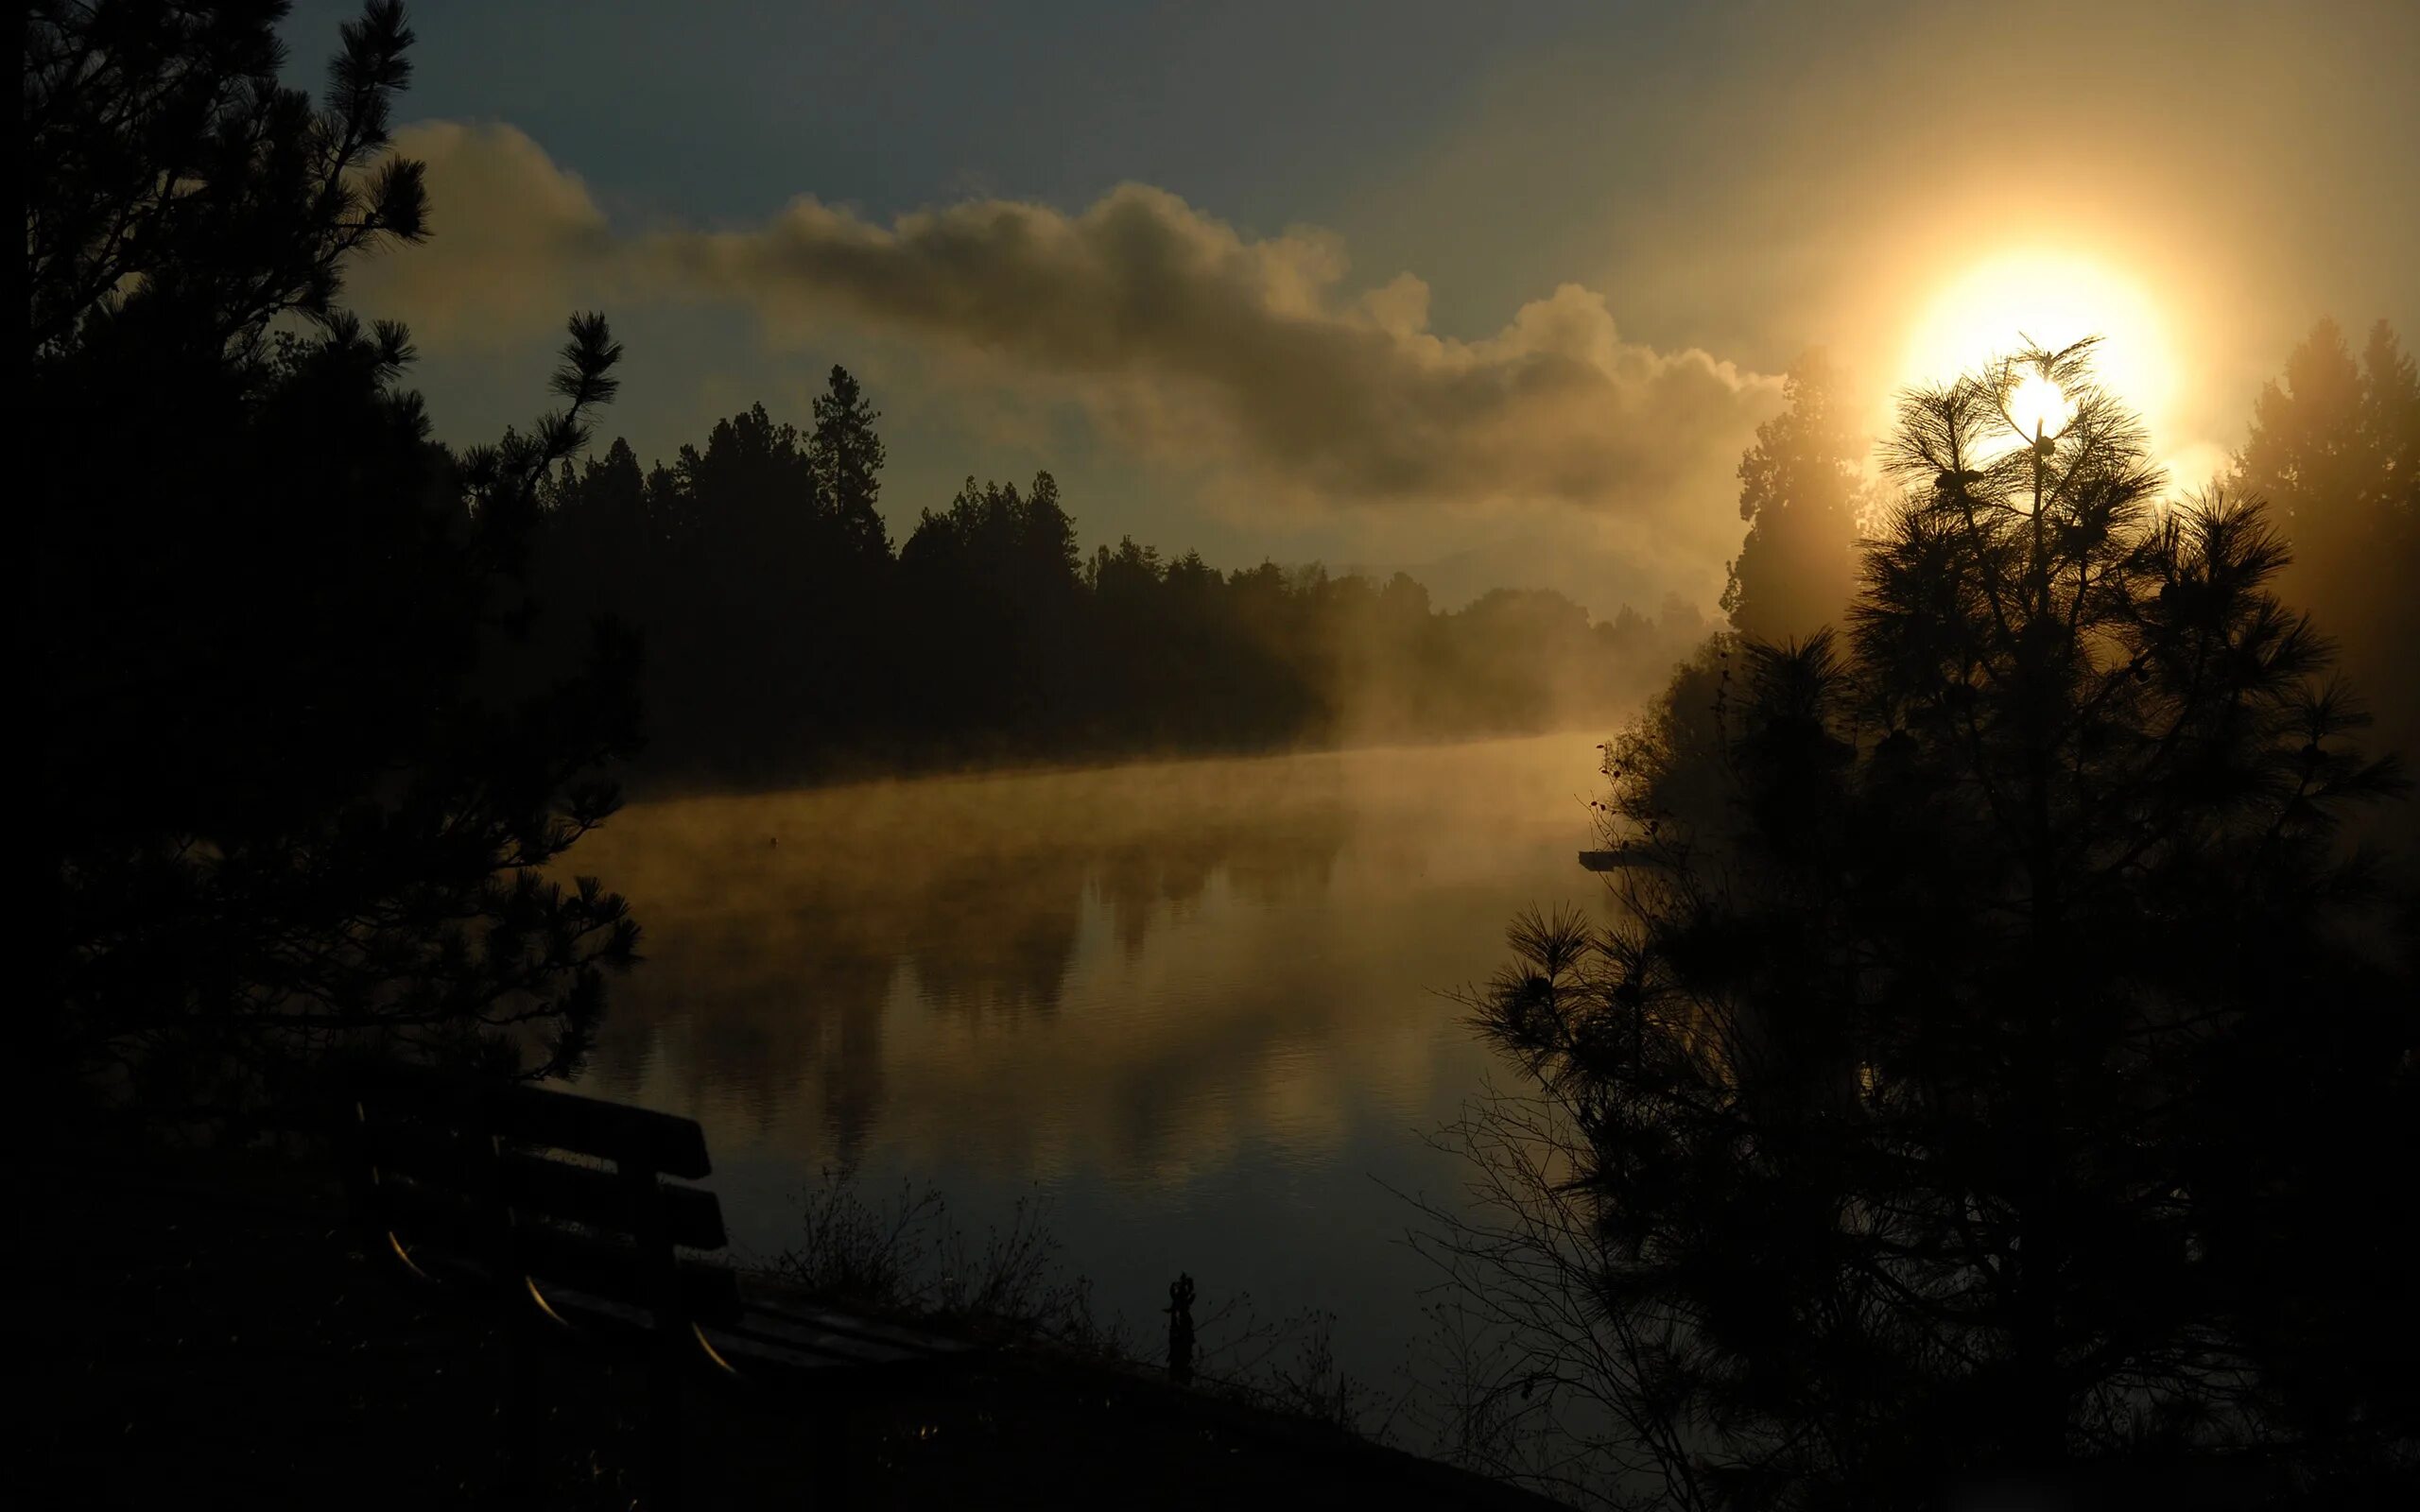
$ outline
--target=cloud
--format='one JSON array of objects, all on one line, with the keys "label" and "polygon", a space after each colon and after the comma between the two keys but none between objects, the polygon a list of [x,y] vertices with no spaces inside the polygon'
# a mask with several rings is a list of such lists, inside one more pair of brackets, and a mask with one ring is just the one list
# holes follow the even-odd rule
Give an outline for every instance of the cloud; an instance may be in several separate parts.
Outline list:
[{"label": "cloud", "polygon": [[562,329],[567,312],[583,299],[625,291],[613,276],[618,254],[604,215],[579,177],[559,167],[536,142],[509,125],[442,121],[417,124],[398,133],[396,151],[427,164],[430,240],[419,247],[385,248],[353,272],[349,296],[356,304],[406,317],[420,344],[430,349],[493,350]]},{"label": "cloud", "polygon": [[499,341],[576,303],[707,299],[743,303],[784,333],[846,324],[916,343],[971,381],[1042,386],[1082,402],[1105,433],[1146,460],[1222,471],[1289,507],[1497,509],[1567,506],[1630,530],[1645,550],[1704,564],[1736,541],[1730,471],[1756,421],[1779,405],[1779,384],[1695,350],[1666,352],[1623,339],[1602,296],[1572,284],[1524,306],[1493,336],[1461,340],[1428,329],[1429,289],[1409,272],[1356,293],[1341,241],[1315,229],[1253,239],[1157,187],[1123,184],[1079,213],[1001,198],[975,200],[878,222],[807,198],[760,224],[716,232],[677,226],[614,235],[583,185],[513,128],[439,123],[402,132],[398,148],[428,162],[434,242],[373,266],[362,286],[432,343]]}]

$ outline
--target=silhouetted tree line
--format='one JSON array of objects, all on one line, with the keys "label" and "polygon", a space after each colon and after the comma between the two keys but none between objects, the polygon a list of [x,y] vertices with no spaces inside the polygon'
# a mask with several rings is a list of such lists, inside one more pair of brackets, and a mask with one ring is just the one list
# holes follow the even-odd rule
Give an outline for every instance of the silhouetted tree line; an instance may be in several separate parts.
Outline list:
[{"label": "silhouetted tree line", "polygon": [[1675,603],[1653,619],[1630,610],[1593,625],[1583,608],[1550,591],[1498,590],[1454,612],[1435,610],[1424,586],[1400,572],[1386,581],[1270,563],[1222,574],[1192,551],[1172,559],[1129,538],[1084,556],[1055,479],[1042,472],[1028,486],[969,479],[942,511],[927,510],[894,555],[878,510],[885,450],[856,380],[836,366],[807,430],[773,421],[761,405],[716,424],[702,446],[683,445],[671,464],[643,469],[625,441],[549,483],[542,594],[565,623],[605,614],[640,628],[646,647],[650,770],[673,777],[761,779],[1022,758],[1215,750],[1536,730],[1611,712],[1645,694],[1702,632],[1696,613]]},{"label": "silhouetted tree line", "polygon": [[[2420,910],[2410,880],[2353,841],[2355,819],[2408,787],[2396,762],[2362,752],[2367,715],[2332,672],[2335,645],[2279,595],[2292,555],[2272,509],[2229,487],[2169,501],[2137,419],[2092,378],[2089,343],[1906,395],[1881,456],[1898,490],[1866,544],[1844,631],[1718,640],[1607,754],[1606,838],[1628,851],[1611,926],[1571,913],[1515,921],[1515,962],[1474,1000],[1480,1023],[1535,1079],[1466,1127],[1494,1205],[1480,1219],[1449,1223],[1445,1253],[1505,1332],[1497,1411],[1548,1417],[1576,1394],[1611,1413],[1600,1463],[1685,1507],[1933,1506],[2013,1495],[2031,1504],[2401,1505],[2420,1475],[2420,1316],[2408,1285],[2420,1143]],[[2305,582],[2378,579],[2377,604],[2409,589],[2409,558],[2354,564],[2408,526],[2410,452],[2362,442],[2411,380],[2384,336],[2360,387],[2326,326],[2263,405],[2244,470],[2294,483],[2285,524],[2320,554]],[[2026,433],[2011,419],[2010,393],[2038,373],[2066,392],[2066,423]],[[2336,427],[2299,423],[2331,391]],[[2360,637],[2383,668],[2409,650]],[[2334,436],[2297,453],[2283,437]]]},{"label": "silhouetted tree line", "polygon": [[37,784],[26,796],[47,907],[38,921],[43,981],[26,1082],[42,1099],[103,1088],[149,1114],[216,1114],[298,1095],[329,1053],[374,1047],[535,1074],[576,1063],[602,1010],[604,971],[631,959],[636,933],[619,899],[590,882],[542,877],[616,801],[596,770],[637,743],[632,650],[608,631],[550,661],[533,656],[523,575],[542,481],[585,444],[587,415],[612,396],[618,352],[600,317],[577,318],[555,387],[564,404],[526,435],[458,455],[432,441],[420,397],[399,386],[412,351],[401,326],[365,327],[337,303],[345,265],[362,249],[423,236],[421,165],[388,154],[390,104],[409,77],[401,7],[379,2],[345,27],[321,101],[279,84],[281,3],[52,2],[27,16],[23,130],[29,325],[18,405],[30,567],[24,619],[41,677],[26,715],[42,741]]}]

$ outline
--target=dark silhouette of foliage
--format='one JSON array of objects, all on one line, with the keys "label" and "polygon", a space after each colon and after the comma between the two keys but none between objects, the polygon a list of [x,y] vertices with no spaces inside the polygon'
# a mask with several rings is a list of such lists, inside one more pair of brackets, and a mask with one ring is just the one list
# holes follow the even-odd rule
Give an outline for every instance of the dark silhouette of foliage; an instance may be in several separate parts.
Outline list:
[{"label": "dark silhouette of foliage", "polygon": [[272,29],[286,9],[275,0],[188,5],[144,0],[87,4],[48,0],[31,7],[26,28],[26,254],[31,350],[48,355],[97,338],[96,316],[139,323],[180,320],[185,340],[258,345],[281,313],[323,317],[332,310],[345,258],[384,239],[419,240],[424,209],[421,164],[402,158],[376,163],[387,143],[391,100],[409,81],[401,4],[374,4],[344,29],[322,107],[274,80],[284,54]]},{"label": "dark silhouette of foliage", "polygon": [[[2329,646],[2273,589],[2289,558],[2261,506],[2221,491],[2165,505],[2135,419],[2092,380],[2089,346],[2024,354],[1947,387],[1908,393],[1884,458],[1904,492],[1867,552],[1849,632],[1717,650],[1611,756],[1606,832],[1642,863],[1617,874],[1618,922],[1599,932],[1572,914],[1517,921],[1514,962],[1476,1003],[1485,1028],[1534,1076],[1536,1094],[1477,1131],[1507,1224],[1465,1226],[1448,1246],[1491,1267],[1502,1321],[1531,1328],[1511,1384],[1596,1396],[1659,1493],[1681,1506],[1921,1506],[1993,1484],[2063,1494],[2149,1474],[2162,1494],[2300,1495],[2331,1506],[2385,1498],[2420,1454],[2408,1360],[2419,1340],[2388,1236],[2411,1230],[2415,1119],[2411,913],[2342,842],[2345,814],[2403,785],[2394,764],[2355,750],[2361,717],[2325,682]],[[2070,405],[2064,427],[2026,436],[2008,415],[2011,390],[2035,374],[2056,381]]]},{"label": "dark silhouette of foliage", "polygon": [[401,7],[377,3],[346,27],[322,104],[278,84],[280,4],[166,4],[37,5],[28,22],[26,122],[30,383],[24,392],[35,558],[28,620],[42,669],[43,826],[56,887],[43,1052],[60,1088],[114,1069],[152,1113],[248,1107],[335,1047],[372,1044],[545,1073],[576,1062],[599,1017],[603,970],[630,959],[636,933],[620,901],[585,878],[566,885],[541,875],[615,803],[595,768],[635,745],[631,646],[601,629],[568,668],[537,663],[517,644],[531,606],[516,586],[544,475],[586,443],[588,414],[612,397],[619,352],[599,317],[576,318],[555,387],[564,405],[524,435],[456,457],[431,442],[420,398],[397,386],[412,352],[400,326],[364,327],[337,303],[346,260],[367,247],[422,236],[420,165],[386,155],[390,101],[409,77]]}]

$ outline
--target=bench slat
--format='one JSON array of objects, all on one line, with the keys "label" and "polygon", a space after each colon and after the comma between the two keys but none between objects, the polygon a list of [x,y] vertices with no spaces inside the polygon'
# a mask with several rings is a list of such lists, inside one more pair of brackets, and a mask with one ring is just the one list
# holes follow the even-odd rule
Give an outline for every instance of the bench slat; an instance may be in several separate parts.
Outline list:
[{"label": "bench slat", "polygon": [[[760,1332],[750,1326],[759,1320],[752,1313],[735,1325],[702,1326],[700,1332],[713,1351],[744,1376],[770,1367],[786,1373],[820,1374],[884,1366],[905,1367],[932,1357],[911,1350],[881,1349],[870,1352],[828,1349]],[[543,1288],[550,1308],[569,1321],[631,1333],[645,1333],[652,1329],[652,1315],[644,1309],[573,1288],[556,1285]]]},{"label": "bench slat", "polygon": [[[521,1211],[627,1234],[632,1232],[630,1195],[617,1173],[577,1166],[541,1156],[513,1152],[493,1157],[444,1131],[411,1125],[373,1124],[363,1129],[364,1150],[374,1168],[395,1171],[469,1194],[482,1191],[492,1163],[507,1203]],[[658,1182],[667,1242],[693,1250],[716,1250],[729,1242],[717,1196],[700,1189]]]},{"label": "bench slat", "polygon": [[374,1123],[395,1118],[434,1123],[456,1128],[493,1133],[509,1141],[632,1163],[670,1176],[694,1180],[712,1174],[702,1131],[695,1122],[661,1112],[527,1085],[502,1085],[449,1075],[424,1067],[389,1066],[364,1072],[354,1081],[355,1095]]},{"label": "bench slat", "polygon": [[[509,1259],[495,1255],[496,1236],[472,1200],[424,1183],[389,1178],[378,1183],[379,1197],[391,1230],[409,1248],[423,1244],[478,1263],[501,1262],[543,1283],[551,1280],[643,1308],[652,1308],[655,1297],[655,1262],[641,1248],[525,1220],[510,1226]],[[680,1308],[693,1321],[735,1321],[742,1311],[735,1275],[719,1266],[683,1262],[676,1266]]]}]

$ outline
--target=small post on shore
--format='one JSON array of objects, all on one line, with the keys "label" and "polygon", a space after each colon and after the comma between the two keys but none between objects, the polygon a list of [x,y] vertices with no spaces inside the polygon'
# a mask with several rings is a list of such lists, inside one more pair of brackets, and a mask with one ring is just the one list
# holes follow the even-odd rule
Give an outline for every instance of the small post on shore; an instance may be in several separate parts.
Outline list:
[{"label": "small post on shore", "polygon": [[1196,1294],[1195,1283],[1189,1274],[1183,1273],[1169,1287],[1170,1304],[1167,1310],[1169,1315],[1168,1371],[1171,1381],[1180,1385],[1188,1385],[1193,1379],[1194,1326],[1190,1309]]}]

